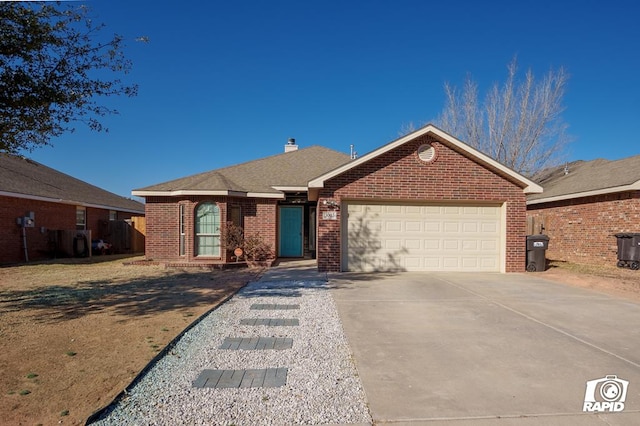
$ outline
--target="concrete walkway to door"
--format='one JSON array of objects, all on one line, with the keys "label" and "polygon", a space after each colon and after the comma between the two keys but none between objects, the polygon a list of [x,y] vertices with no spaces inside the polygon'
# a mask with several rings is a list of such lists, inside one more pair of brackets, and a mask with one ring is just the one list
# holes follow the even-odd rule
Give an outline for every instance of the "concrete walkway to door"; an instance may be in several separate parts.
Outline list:
[{"label": "concrete walkway to door", "polygon": [[[357,274],[331,274],[332,292],[364,387],[375,424],[516,425],[640,425],[640,304],[590,291],[553,283],[543,279],[544,274],[493,274],[443,273]],[[601,378],[612,374],[629,382],[624,411],[617,413],[586,414],[582,412],[587,381]]]}]

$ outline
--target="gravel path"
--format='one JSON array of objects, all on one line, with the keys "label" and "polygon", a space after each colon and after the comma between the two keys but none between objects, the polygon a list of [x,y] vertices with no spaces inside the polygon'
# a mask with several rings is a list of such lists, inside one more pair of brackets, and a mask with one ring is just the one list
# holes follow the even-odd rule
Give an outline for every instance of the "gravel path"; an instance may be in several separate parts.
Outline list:
[{"label": "gravel path", "polygon": [[[251,283],[182,336],[172,349],[153,366],[144,377],[133,386],[127,396],[121,399],[93,425],[263,425],[372,423],[363,389],[352,359],[334,302],[325,282],[319,281],[278,281]],[[204,369],[252,369],[288,367],[287,384],[281,387],[236,389],[194,388],[192,383]],[[293,349],[279,350],[223,350],[218,348],[226,337],[287,337],[293,339]],[[299,326],[251,326],[239,324],[242,318],[299,318]],[[299,304],[298,310],[251,310],[250,306],[258,303]]]}]

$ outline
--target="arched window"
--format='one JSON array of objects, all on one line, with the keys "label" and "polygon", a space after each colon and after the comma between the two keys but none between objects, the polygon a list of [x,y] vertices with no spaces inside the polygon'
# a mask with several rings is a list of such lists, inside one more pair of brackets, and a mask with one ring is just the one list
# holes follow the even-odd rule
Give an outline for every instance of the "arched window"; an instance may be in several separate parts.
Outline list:
[{"label": "arched window", "polygon": [[216,204],[209,202],[198,204],[195,214],[195,247],[197,256],[209,256],[220,257],[220,213],[219,208]]}]

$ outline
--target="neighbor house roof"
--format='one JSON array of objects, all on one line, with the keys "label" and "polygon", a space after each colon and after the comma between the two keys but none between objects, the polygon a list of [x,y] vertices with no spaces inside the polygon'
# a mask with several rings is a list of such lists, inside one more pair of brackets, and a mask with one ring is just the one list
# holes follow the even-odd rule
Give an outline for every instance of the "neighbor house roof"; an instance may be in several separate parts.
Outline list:
[{"label": "neighbor house roof", "polygon": [[542,192],[542,187],[532,181],[452,136],[430,124],[385,145],[373,151],[337,168],[326,173],[314,179],[309,182],[309,188],[323,188],[326,181],[355,167],[371,160],[387,152],[424,135],[429,135],[444,143],[455,147],[466,156],[483,165],[489,168],[497,171],[519,183],[522,187],[525,193],[537,193]]},{"label": "neighbor house roof", "polygon": [[132,195],[141,196],[217,195],[276,198],[284,198],[284,191],[306,191],[308,181],[315,177],[349,161],[349,155],[319,146],[305,148],[198,174],[138,189],[132,191]]},{"label": "neighbor house roof", "polygon": [[620,192],[640,190],[640,155],[618,160],[610,160],[600,159],[589,161],[578,161],[551,169],[538,180],[544,188],[544,194],[529,195],[527,205],[556,201]]},{"label": "neighbor house roof", "polygon": [[123,197],[92,185],[27,158],[4,153],[0,153],[0,196],[23,198],[58,203],[69,204],[135,213],[144,214],[144,205],[140,202]]}]

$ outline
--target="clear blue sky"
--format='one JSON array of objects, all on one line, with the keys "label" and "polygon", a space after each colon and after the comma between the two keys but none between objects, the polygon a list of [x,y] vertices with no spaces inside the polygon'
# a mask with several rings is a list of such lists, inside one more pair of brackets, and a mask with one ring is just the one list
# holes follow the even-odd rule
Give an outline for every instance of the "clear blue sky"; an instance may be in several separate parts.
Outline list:
[{"label": "clear blue sky", "polygon": [[[574,139],[567,159],[616,159],[640,154],[640,4],[635,1],[546,1],[430,1],[426,0],[350,1],[198,1],[94,0],[88,3],[97,19],[107,25],[106,32],[124,35],[129,40],[126,54],[135,64],[127,80],[139,83],[139,96],[111,98],[106,102],[121,113],[105,120],[110,133],[93,133],[79,124],[77,132],[53,140],[54,147],[41,148],[26,154],[37,161],[118,194],[129,197],[133,189],[282,152],[287,139],[293,136],[301,147],[320,145],[348,153],[350,143],[362,155],[396,138],[406,123],[423,124],[436,118],[444,105],[443,83],[461,84],[469,72],[483,88],[506,77],[506,65],[516,54],[522,72],[529,68],[540,78],[551,67],[565,67],[571,76],[565,100],[564,118]],[[135,43],[135,37],[148,35],[150,43]]]}]

